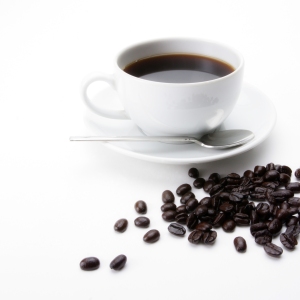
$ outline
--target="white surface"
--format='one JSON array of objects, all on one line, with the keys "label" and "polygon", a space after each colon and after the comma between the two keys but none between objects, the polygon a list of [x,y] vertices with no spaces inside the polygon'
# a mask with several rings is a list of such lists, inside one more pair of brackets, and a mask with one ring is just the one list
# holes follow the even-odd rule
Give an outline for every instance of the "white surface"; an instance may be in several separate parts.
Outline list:
[{"label": "white surface", "polygon": [[[0,5],[0,127],[1,134],[0,161],[1,184],[0,189],[0,237],[1,277],[0,299],[173,299],[290,299],[297,295],[299,248],[292,252],[285,250],[280,260],[269,258],[260,246],[256,245],[247,228],[238,228],[231,235],[219,230],[216,244],[211,247],[194,247],[186,240],[168,235],[166,223],[160,218],[161,194],[165,189],[175,190],[181,183],[193,181],[186,174],[191,165],[168,165],[149,162],[127,157],[96,143],[69,143],[69,135],[80,135],[85,133],[83,118],[85,107],[80,97],[81,79],[92,70],[112,72],[114,55],[123,47],[142,40],[170,36],[200,37],[224,42],[239,50],[245,57],[245,80],[262,91],[272,100],[277,111],[277,122],[270,136],[261,144],[248,152],[223,160],[195,165],[206,179],[212,171],[225,175],[231,172],[241,173],[245,170],[271,162],[288,165],[294,170],[299,167],[299,84],[300,22],[297,1],[245,1],[241,0],[221,1],[152,1],[147,3],[139,1],[78,1],[72,0],[33,1],[1,0]],[[141,199],[148,203],[151,227],[161,230],[161,240],[154,245],[147,245],[141,240],[145,230],[135,228],[132,222],[137,216],[133,208],[134,202]],[[80,259],[91,255],[99,257],[101,264],[100,270],[88,273],[79,269]],[[120,253],[127,255],[128,261],[125,269],[117,273],[109,269],[110,261]],[[233,247],[233,237],[243,235],[248,243],[248,252],[239,255]],[[123,235],[113,232],[113,224],[120,217],[127,217],[131,225]],[[91,93],[97,93],[101,87],[95,84]],[[204,196],[204,191],[195,191],[199,199]]]},{"label": "white surface", "polygon": [[[244,145],[226,150],[205,149],[196,144],[174,144],[146,142],[122,142],[102,143],[107,147],[128,156],[153,162],[177,164],[200,163],[223,159],[242,153],[249,150],[258,145],[267,138],[273,128],[276,121],[276,112],[272,101],[264,94],[253,86],[244,82],[240,96],[233,111],[220,128],[220,130],[237,129],[244,129],[251,130],[255,136],[251,141]],[[90,135],[103,136],[144,136],[143,132],[135,125],[133,121],[123,120],[112,120],[97,116],[96,114],[87,112],[85,120],[87,129]],[[99,106],[107,107],[111,103],[117,103],[117,97],[113,91],[105,89],[95,96],[91,101]],[[254,118],[257,121],[253,122]]]}]

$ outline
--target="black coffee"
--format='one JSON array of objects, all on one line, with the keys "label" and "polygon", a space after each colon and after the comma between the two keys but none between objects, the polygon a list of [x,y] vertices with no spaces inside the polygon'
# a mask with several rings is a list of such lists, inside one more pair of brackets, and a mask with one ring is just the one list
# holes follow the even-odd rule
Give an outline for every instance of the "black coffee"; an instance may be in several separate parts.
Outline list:
[{"label": "black coffee", "polygon": [[234,68],[230,65],[224,62],[211,57],[189,54],[168,54],[162,55],[153,56],[141,59],[127,65],[124,69],[125,72],[133,76],[153,81],[172,83],[184,83],[201,82],[211,80],[228,75],[234,71]]}]

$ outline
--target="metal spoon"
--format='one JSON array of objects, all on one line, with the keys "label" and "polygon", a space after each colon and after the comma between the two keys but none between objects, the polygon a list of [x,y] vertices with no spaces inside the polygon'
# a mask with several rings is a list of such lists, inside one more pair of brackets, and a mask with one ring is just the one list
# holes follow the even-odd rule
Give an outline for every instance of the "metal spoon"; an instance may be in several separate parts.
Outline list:
[{"label": "metal spoon", "polygon": [[242,145],[254,138],[254,133],[248,130],[229,130],[219,131],[209,134],[204,135],[199,139],[192,137],[182,137],[150,136],[139,136],[135,137],[131,136],[102,137],[98,136],[76,136],[70,137],[70,141],[99,141],[103,142],[120,141],[135,141],[133,142],[142,141],[160,142],[175,143],[195,143],[203,147],[217,149],[225,149]]}]

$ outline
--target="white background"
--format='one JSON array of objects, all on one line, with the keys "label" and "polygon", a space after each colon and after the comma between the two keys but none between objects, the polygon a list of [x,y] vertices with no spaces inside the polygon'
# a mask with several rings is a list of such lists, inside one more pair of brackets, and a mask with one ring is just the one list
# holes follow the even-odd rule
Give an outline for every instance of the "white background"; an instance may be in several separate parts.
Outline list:
[{"label": "white background", "polygon": [[[199,169],[201,176],[207,178],[213,171],[225,175],[231,172],[242,174],[244,170],[271,163],[288,165],[294,170],[300,167],[299,150],[299,117],[300,23],[298,1],[191,0],[179,1],[115,1],[69,0],[34,1],[0,0],[0,242],[0,299],[7,299],[190,299],[254,299],[289,299],[297,294],[300,252],[299,248],[291,252],[285,249],[281,259],[275,259],[266,255],[262,247],[255,243],[247,228],[238,228],[231,235],[218,228],[218,238],[213,246],[192,246],[187,240],[171,236],[167,230],[168,224],[161,219],[161,194],[166,188],[174,191],[181,183],[193,183],[187,174],[190,165],[169,165],[137,160],[112,151],[101,144],[68,142],[69,136],[85,133],[83,118],[86,109],[80,96],[80,85],[83,77],[92,71],[112,72],[114,58],[117,52],[127,45],[148,39],[177,36],[207,38],[231,45],[243,53],[246,63],[245,80],[263,91],[273,102],[277,111],[277,123],[269,137],[260,145],[246,153],[225,160],[193,165]],[[142,238],[146,230],[134,227],[133,222],[137,215],[133,208],[134,203],[141,198],[147,202],[151,227],[161,231],[161,239],[153,245],[144,244]],[[93,272],[82,272],[78,263],[86,256],[97,256],[101,262],[100,268]],[[121,252],[129,258],[123,271],[115,272],[109,268],[110,261]],[[245,254],[236,253],[232,240],[239,235],[245,236],[249,248]],[[127,218],[130,224],[126,233],[118,234],[113,230],[114,222],[121,217]],[[204,192],[196,190],[198,200],[205,196]],[[274,242],[281,245],[277,237]]]}]

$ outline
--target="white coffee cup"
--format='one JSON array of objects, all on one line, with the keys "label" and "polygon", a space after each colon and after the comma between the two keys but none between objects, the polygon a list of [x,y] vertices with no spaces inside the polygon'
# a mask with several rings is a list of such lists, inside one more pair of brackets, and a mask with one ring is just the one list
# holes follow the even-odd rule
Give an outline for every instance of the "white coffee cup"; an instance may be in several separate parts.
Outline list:
[{"label": "white coffee cup", "polygon": [[[99,73],[88,76],[83,82],[82,95],[88,107],[94,112],[102,117],[118,119],[131,119],[146,135],[165,136],[188,136],[199,137],[208,132],[212,132],[219,127],[232,111],[239,96],[242,84],[244,64],[242,56],[232,48],[219,43],[199,39],[179,38],[170,38],[141,43],[127,48],[118,55],[115,61],[115,70],[113,75]],[[123,70],[128,64],[143,58],[152,56],[173,53],[193,54],[211,57],[225,62],[233,67],[234,71],[228,75],[207,81],[188,83],[171,83],[152,81],[130,75]],[[105,81],[116,90],[124,109],[118,111],[96,106],[87,95],[87,91],[90,84],[96,81]]]}]

